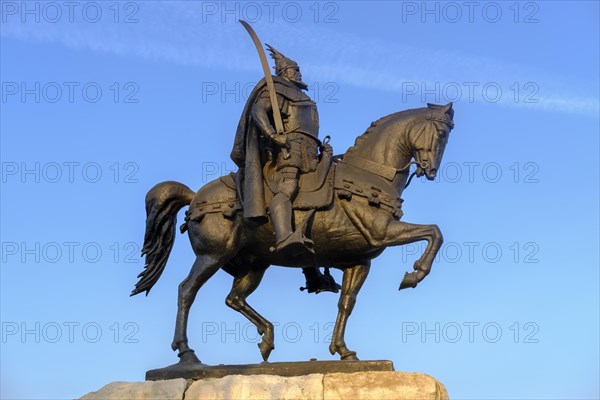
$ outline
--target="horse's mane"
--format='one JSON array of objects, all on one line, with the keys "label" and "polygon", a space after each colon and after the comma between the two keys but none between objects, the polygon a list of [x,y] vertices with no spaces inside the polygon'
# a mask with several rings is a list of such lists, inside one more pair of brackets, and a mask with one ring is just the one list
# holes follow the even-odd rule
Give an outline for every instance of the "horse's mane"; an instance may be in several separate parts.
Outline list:
[{"label": "horse's mane", "polygon": [[346,154],[349,154],[362,144],[369,136],[371,134],[378,131],[389,122],[397,120],[405,120],[405,122],[422,119],[424,121],[428,119],[432,115],[432,111],[434,112],[442,106],[431,104],[428,103],[428,107],[404,110],[402,111],[387,115],[371,123],[365,132],[356,138],[354,145],[347,149]]}]

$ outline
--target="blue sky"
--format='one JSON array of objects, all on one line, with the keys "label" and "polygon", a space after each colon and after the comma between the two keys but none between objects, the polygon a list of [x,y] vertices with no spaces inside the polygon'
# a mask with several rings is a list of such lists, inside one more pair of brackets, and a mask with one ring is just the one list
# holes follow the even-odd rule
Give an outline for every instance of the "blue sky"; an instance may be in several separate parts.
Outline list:
[{"label": "blue sky", "polygon": [[[229,157],[234,131],[247,95],[262,73],[250,37],[235,20],[242,17],[252,23],[261,39],[297,61],[320,110],[321,135],[331,135],[336,154],[345,151],[373,120],[390,113],[431,103],[455,102],[455,123],[437,182],[415,181],[404,194],[404,221],[439,224],[446,241],[430,275],[416,290],[397,292],[397,286],[423,248],[419,245],[391,248],[375,260],[348,326],[346,342],[363,359],[391,359],[397,370],[426,372],[442,381],[454,399],[590,399],[599,397],[599,138],[599,10],[597,2],[249,2],[1,2],[1,270],[1,398],[75,398],[113,381],[143,381],[145,371],[178,361],[171,349],[178,283],[187,275],[194,258],[187,239],[179,234],[165,272],[149,297],[128,297],[144,264],[139,255],[144,230],[146,190],[162,180],[178,180],[194,189],[234,169]],[[308,295],[297,290],[304,283],[301,271],[272,267],[249,302],[276,325],[276,346],[270,361],[328,360],[327,343],[337,311],[337,294]],[[255,331],[243,317],[224,305],[232,278],[220,271],[202,288],[191,311],[189,338],[199,357],[208,364],[261,362]]]}]

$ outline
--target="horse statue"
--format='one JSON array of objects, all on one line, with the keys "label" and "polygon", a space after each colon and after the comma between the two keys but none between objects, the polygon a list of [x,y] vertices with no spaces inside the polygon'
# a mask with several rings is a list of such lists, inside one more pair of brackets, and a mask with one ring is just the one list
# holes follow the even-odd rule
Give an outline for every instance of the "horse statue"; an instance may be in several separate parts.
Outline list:
[{"label": "horse statue", "polygon": [[[325,266],[343,270],[343,278],[337,317],[329,350],[332,355],[339,354],[341,360],[358,360],[356,353],[348,348],[344,339],[346,324],[356,302],[357,295],[368,275],[372,261],[387,247],[427,240],[428,244],[423,254],[414,264],[414,271],[404,275],[399,289],[415,287],[429,274],[433,261],[443,242],[442,234],[436,225],[421,225],[401,222],[401,194],[414,175],[433,180],[439,168],[449,135],[454,126],[452,102],[444,106],[431,104],[423,108],[411,109],[388,115],[374,122],[343,155],[332,157],[321,171],[321,187],[305,197],[322,199],[316,205],[302,204],[293,208],[296,227],[301,227],[314,242],[314,254],[282,255],[271,250],[274,244],[273,229],[270,222],[257,226],[243,218],[243,205],[238,192],[239,182],[235,175],[219,178],[205,185],[196,193],[181,183],[170,181],[159,183],[148,192],[145,199],[147,216],[143,254],[146,258],[146,265],[131,295],[150,291],[162,274],[174,242],[177,212],[185,206],[189,206],[181,232],[187,232],[196,257],[190,272],[178,287],[178,306],[172,350],[177,350],[181,363],[201,363],[188,343],[187,328],[189,311],[199,289],[221,268],[234,277],[232,288],[226,299],[226,304],[243,315],[257,327],[262,339],[258,346],[265,362],[274,348],[274,326],[245,301],[258,287],[266,270],[272,265],[287,267]],[[416,170],[408,177],[411,164],[416,164]],[[295,201],[303,201],[301,192]]]}]

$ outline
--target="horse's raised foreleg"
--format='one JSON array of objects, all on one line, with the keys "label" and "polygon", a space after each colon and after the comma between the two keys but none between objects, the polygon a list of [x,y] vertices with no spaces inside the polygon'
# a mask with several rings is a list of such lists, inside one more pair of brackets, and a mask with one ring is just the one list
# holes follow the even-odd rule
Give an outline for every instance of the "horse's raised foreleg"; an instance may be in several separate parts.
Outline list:
[{"label": "horse's raised foreleg", "polygon": [[423,280],[430,272],[434,259],[443,243],[443,237],[437,225],[420,225],[397,221],[393,221],[388,226],[384,243],[385,246],[403,245],[423,240],[427,240],[428,244],[422,256],[413,265],[414,272],[406,273],[400,285],[399,290],[410,287],[415,288],[419,282]]},{"label": "horse's raised foreleg", "polygon": [[264,361],[267,361],[270,354],[274,347],[274,331],[273,324],[267,320],[246,303],[246,298],[258,287],[268,266],[257,268],[248,271],[245,275],[236,276],[233,283],[231,291],[226,299],[226,304],[233,309],[239,312],[257,327],[258,333],[262,336],[262,340],[258,345]]},{"label": "horse's raised foreleg", "polygon": [[356,302],[357,295],[366,279],[370,269],[370,262],[345,269],[343,275],[342,290],[338,305],[338,313],[329,350],[332,355],[338,353],[342,360],[358,360],[355,352],[348,349],[345,343],[344,337],[347,320],[351,313]]},{"label": "horse's raised foreleg", "polygon": [[178,289],[178,309],[176,319],[176,324],[174,338],[172,345],[172,350],[178,350],[178,355],[180,358],[180,362],[199,362],[192,349],[188,346],[187,329],[188,318],[190,309],[198,291],[207,280],[211,278],[222,265],[222,261],[215,258],[209,255],[198,255],[187,278],[183,280]]}]

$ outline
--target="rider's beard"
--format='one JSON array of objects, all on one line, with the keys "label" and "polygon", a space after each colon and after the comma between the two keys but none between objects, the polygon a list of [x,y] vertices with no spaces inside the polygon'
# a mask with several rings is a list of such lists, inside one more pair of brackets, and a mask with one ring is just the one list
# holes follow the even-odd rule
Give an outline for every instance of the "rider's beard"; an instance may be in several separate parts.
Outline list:
[{"label": "rider's beard", "polygon": [[297,74],[291,73],[292,74],[287,73],[285,77],[287,79],[291,82],[295,84],[298,88],[302,90],[306,90],[308,89],[308,85],[304,82],[301,80],[301,76],[298,72]]},{"label": "rider's beard", "polygon": [[307,90],[308,89],[308,85],[304,82],[300,80],[293,79],[291,80],[299,89],[303,90]]}]

